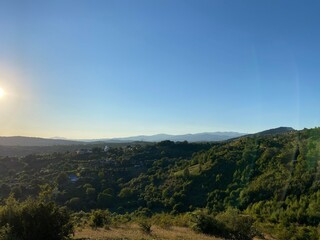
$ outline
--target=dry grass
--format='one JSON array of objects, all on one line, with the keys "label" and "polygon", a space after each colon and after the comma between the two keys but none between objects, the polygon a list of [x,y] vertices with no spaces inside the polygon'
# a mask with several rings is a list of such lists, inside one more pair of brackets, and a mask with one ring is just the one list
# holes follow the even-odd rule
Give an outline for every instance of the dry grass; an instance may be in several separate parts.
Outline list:
[{"label": "dry grass", "polygon": [[142,232],[140,227],[134,223],[130,225],[126,225],[120,226],[116,228],[104,229],[93,230],[89,228],[81,229],[76,231],[74,239],[98,240],[216,240],[220,239],[202,234],[198,234],[187,228],[179,227],[172,227],[168,229],[164,229],[157,226],[152,226],[151,230],[151,234],[147,234]]}]

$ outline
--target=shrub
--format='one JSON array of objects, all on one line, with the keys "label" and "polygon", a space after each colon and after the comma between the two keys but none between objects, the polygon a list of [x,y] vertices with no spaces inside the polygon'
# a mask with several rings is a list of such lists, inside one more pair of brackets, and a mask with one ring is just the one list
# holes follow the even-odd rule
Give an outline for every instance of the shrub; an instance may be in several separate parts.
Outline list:
[{"label": "shrub", "polygon": [[40,240],[44,239],[49,240],[61,240],[68,239],[70,235],[73,231],[73,227],[71,223],[69,212],[64,208],[59,207],[55,204],[51,202],[47,202],[37,199],[35,200],[29,199],[23,202],[18,202],[11,196],[6,202],[5,206],[1,207],[0,212],[0,225],[2,237],[5,239],[16,240]]},{"label": "shrub", "polygon": [[7,224],[1,227],[0,228],[0,239],[3,240],[14,240],[12,236],[12,234],[10,226]]},{"label": "shrub", "polygon": [[113,213],[112,215],[111,222],[112,226],[115,226],[116,227],[120,225],[129,223],[132,219],[132,216],[129,214],[128,213],[120,215],[120,214]]},{"label": "shrub", "polygon": [[150,218],[152,215],[152,213],[150,209],[149,208],[145,208],[139,207],[134,213],[135,216],[142,218],[147,218],[145,217]]},{"label": "shrub", "polygon": [[152,227],[151,223],[146,220],[140,220],[139,222],[139,226],[142,232],[148,234],[152,233],[151,232],[151,227]]},{"label": "shrub", "polygon": [[83,228],[83,227],[87,225],[89,219],[90,213],[86,213],[82,211],[78,212],[76,212],[71,215],[72,217],[72,221],[74,225],[74,226]]},{"label": "shrub", "polygon": [[227,233],[226,226],[222,223],[215,219],[214,216],[208,214],[202,211],[198,211],[194,213],[193,213],[191,218],[192,226],[191,226],[194,231],[206,234],[214,235],[219,236],[224,236],[228,235]]},{"label": "shrub", "polygon": [[247,215],[240,214],[239,210],[232,208],[228,208],[225,212],[221,213],[216,216],[216,219],[221,222],[227,227],[228,231],[233,234],[235,238],[240,240],[243,239],[251,239],[258,234],[257,229],[256,231],[253,227],[254,220],[251,216]]},{"label": "shrub", "polygon": [[198,211],[193,213],[191,221],[192,223],[192,229],[198,232],[228,238],[240,240],[244,240],[251,239],[255,236],[260,234],[253,227],[254,222],[253,218],[247,215],[242,215],[238,210],[231,208],[226,211],[221,213],[216,216],[211,215],[203,211]]},{"label": "shrub", "polygon": [[104,210],[98,209],[100,210],[93,210],[90,215],[90,225],[92,228],[96,228],[108,226],[111,222],[111,217],[109,211],[105,210]]},{"label": "shrub", "polygon": [[157,225],[165,229],[169,229],[170,227],[174,225],[174,216],[167,214],[163,213],[161,214],[157,214],[152,217],[152,222]]},{"label": "shrub", "polygon": [[319,240],[319,237],[320,230],[319,226],[318,229],[314,227],[306,226],[300,226],[292,224],[292,225],[286,227],[281,224],[277,224],[276,230],[275,234],[277,238],[277,239],[282,240],[292,239],[293,240]]}]

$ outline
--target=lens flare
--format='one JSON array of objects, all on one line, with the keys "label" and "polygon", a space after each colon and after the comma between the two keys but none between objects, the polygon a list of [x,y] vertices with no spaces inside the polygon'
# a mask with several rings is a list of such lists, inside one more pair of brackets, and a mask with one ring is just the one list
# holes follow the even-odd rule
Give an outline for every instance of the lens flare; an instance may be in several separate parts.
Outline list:
[{"label": "lens flare", "polygon": [[5,94],[4,90],[0,87],[0,98],[4,96]]}]

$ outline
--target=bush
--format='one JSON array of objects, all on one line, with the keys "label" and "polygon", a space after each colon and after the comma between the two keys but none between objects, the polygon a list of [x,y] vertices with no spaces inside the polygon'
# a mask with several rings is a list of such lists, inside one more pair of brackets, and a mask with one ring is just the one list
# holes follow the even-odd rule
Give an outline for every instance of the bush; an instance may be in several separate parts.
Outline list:
[{"label": "bush", "polygon": [[35,200],[29,199],[23,202],[18,202],[12,197],[6,200],[6,205],[0,208],[0,234],[2,234],[1,239],[20,240],[44,240],[42,239],[51,240],[60,240],[69,239],[70,234],[73,232],[73,227],[71,223],[69,212],[65,208],[61,208],[51,202],[47,202],[37,199]]},{"label": "bush", "polygon": [[120,225],[126,224],[130,222],[132,220],[132,216],[130,214],[126,213],[127,214],[121,214],[123,215],[114,213],[112,215],[111,221],[111,225],[117,227]]},{"label": "bush", "polygon": [[202,211],[198,211],[194,213],[193,213],[191,218],[192,226],[191,226],[194,231],[202,233],[207,234],[218,236],[227,236],[228,232],[225,225],[214,218],[214,216],[208,214]]},{"label": "bush", "polygon": [[242,239],[246,240],[247,239],[251,239],[258,234],[257,229],[256,231],[253,227],[254,220],[251,216],[247,215],[240,214],[239,210],[232,208],[228,208],[225,212],[221,213],[216,216],[216,219],[221,222],[226,226],[228,230],[235,238],[240,240]]},{"label": "bush", "polygon": [[136,216],[140,218],[150,218],[152,215],[152,213],[150,209],[148,208],[144,208],[140,207],[134,212],[134,216]]},{"label": "bush", "polygon": [[140,228],[143,233],[150,234],[151,232],[151,225],[152,227],[151,223],[146,220],[140,220],[139,225]]},{"label": "bush", "polygon": [[111,219],[110,212],[106,210],[102,210],[98,209],[100,210],[93,210],[90,215],[90,226],[95,229],[100,227],[104,227],[108,226],[111,222]]},{"label": "bush", "polygon": [[77,227],[78,227],[82,228],[87,225],[89,221],[90,213],[85,213],[87,212],[79,211],[81,212],[76,212],[71,215],[72,221],[74,226]]},{"label": "bush", "polygon": [[260,234],[253,228],[254,221],[252,217],[245,215],[240,214],[238,210],[234,209],[228,209],[228,210],[215,216],[209,214],[203,211],[198,211],[193,213],[191,221],[193,223],[191,228],[197,232],[213,235],[230,239],[244,240],[251,239],[255,236]]},{"label": "bush", "polygon": [[11,233],[11,229],[9,225],[7,224],[1,227],[0,228],[0,239],[3,240],[13,240],[12,234]]},{"label": "bush", "polygon": [[170,227],[176,224],[174,222],[175,218],[176,217],[169,214],[161,213],[163,214],[155,214],[152,218],[152,222],[157,225],[164,229],[167,229],[172,228]]},{"label": "bush", "polygon": [[152,217],[150,219],[152,224],[155,225],[159,226],[164,229],[169,229],[173,226],[184,227],[190,227],[190,225],[191,213],[187,213],[175,215],[172,215],[168,213],[159,213],[152,215]]},{"label": "bush", "polygon": [[319,226],[318,229],[314,227],[312,227],[292,225],[286,227],[281,224],[278,224],[276,228],[275,236],[280,240],[285,240],[289,239],[296,240],[319,240],[320,238],[319,237],[320,230]]}]

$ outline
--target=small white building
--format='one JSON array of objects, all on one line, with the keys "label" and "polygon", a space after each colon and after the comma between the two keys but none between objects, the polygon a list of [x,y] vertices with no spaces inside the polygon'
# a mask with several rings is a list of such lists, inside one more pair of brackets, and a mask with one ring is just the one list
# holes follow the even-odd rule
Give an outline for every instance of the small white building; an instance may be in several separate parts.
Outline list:
[{"label": "small white building", "polygon": [[104,152],[108,152],[109,148],[107,145],[104,147]]}]

